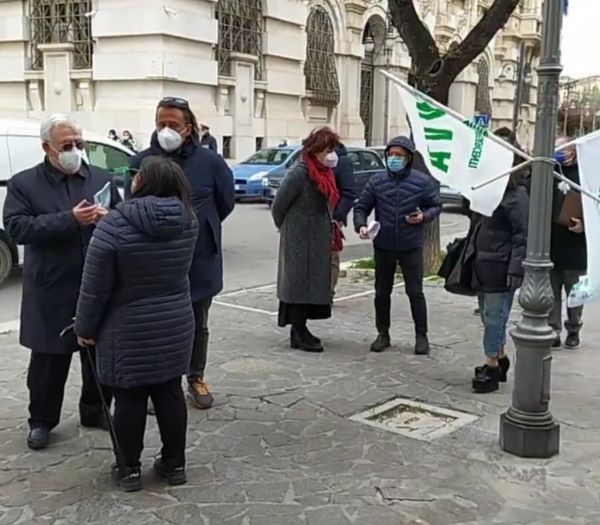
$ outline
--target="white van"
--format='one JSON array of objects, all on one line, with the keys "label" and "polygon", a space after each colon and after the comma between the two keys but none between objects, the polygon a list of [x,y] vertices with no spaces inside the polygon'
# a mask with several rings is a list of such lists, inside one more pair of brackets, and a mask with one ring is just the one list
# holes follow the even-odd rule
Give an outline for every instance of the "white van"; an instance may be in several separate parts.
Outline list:
[{"label": "white van", "polygon": [[[0,119],[0,285],[8,276],[12,268],[23,263],[23,247],[17,247],[5,231],[2,221],[7,182],[10,178],[14,174],[34,166],[43,160],[44,156],[40,136],[40,128],[41,122],[31,120],[24,121]],[[128,173],[129,160],[135,154],[128,149],[116,142],[84,131],[85,148],[91,165],[106,169],[118,176],[116,180],[122,182],[124,174]]]}]

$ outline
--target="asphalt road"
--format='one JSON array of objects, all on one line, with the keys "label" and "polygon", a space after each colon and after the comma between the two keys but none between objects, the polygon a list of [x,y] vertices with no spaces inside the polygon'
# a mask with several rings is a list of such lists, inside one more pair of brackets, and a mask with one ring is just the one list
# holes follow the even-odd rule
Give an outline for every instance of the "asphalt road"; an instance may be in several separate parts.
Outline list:
[{"label": "asphalt road", "polygon": [[[233,215],[226,220],[224,231],[225,291],[231,291],[273,283],[276,277],[278,234],[273,225],[268,207],[263,204],[242,204],[237,205]],[[0,287],[0,325],[18,319],[19,315],[21,288],[21,279],[20,272],[16,272],[11,278]],[[458,235],[465,232],[467,228],[467,219],[452,210],[447,210],[442,215],[442,246]],[[370,243],[361,240],[350,230],[346,230],[346,245],[343,255],[344,261],[369,256],[372,251]]]}]

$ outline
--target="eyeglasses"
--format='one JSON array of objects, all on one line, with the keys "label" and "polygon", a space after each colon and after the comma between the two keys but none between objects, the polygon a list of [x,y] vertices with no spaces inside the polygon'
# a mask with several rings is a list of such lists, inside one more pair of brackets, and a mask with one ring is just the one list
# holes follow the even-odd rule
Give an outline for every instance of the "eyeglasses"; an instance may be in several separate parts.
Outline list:
[{"label": "eyeglasses", "polygon": [[72,151],[73,147],[77,148],[79,150],[83,150],[85,146],[85,142],[83,141],[78,141],[74,142],[68,143],[61,145],[60,151],[64,151],[67,152]]},{"label": "eyeglasses", "polygon": [[172,107],[185,109],[189,109],[189,103],[186,99],[175,97],[165,97],[159,102],[158,107]]}]

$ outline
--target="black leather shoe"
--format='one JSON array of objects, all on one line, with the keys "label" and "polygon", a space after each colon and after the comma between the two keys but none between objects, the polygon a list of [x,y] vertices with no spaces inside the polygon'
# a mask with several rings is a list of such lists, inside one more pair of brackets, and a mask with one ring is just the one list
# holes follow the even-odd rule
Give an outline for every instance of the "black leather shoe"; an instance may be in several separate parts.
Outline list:
[{"label": "black leather shoe", "polygon": [[30,449],[34,450],[38,450],[45,449],[49,445],[50,437],[50,430],[45,427],[35,427],[30,430],[27,440],[27,444]]},{"label": "black leather shoe", "polygon": [[386,333],[379,333],[375,341],[371,345],[370,350],[371,352],[380,353],[391,347],[391,342],[390,338],[389,333],[385,332]]},{"label": "black leather shoe", "polygon": [[423,334],[416,334],[415,350],[414,351],[416,355],[429,355],[430,351],[429,341],[427,335]]}]

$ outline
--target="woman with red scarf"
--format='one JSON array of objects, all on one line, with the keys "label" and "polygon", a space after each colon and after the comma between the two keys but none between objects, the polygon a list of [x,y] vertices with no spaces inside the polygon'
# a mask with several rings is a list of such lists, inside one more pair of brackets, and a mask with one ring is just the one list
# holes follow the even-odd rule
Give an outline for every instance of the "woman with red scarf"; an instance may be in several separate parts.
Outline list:
[{"label": "woman with red scarf", "polygon": [[331,317],[331,263],[332,249],[341,249],[341,232],[332,218],[332,211],[336,206],[339,196],[333,172],[338,160],[335,150],[339,142],[339,136],[327,127],[313,131],[304,142],[302,160],[288,172],[275,197],[272,208],[274,222],[280,233],[277,292],[280,301],[278,325],[282,327],[291,325],[290,346],[309,352],[323,352],[322,342],[310,332],[307,326],[308,319],[326,319]]}]

